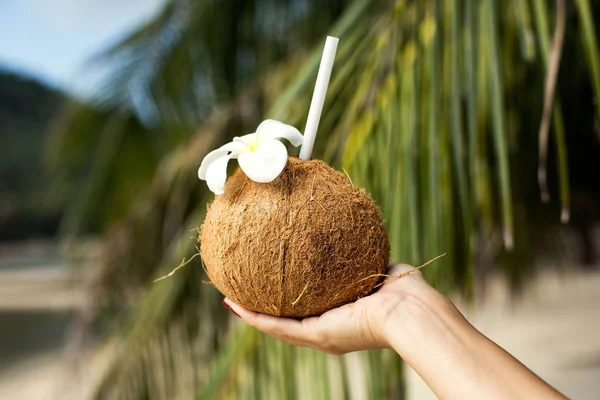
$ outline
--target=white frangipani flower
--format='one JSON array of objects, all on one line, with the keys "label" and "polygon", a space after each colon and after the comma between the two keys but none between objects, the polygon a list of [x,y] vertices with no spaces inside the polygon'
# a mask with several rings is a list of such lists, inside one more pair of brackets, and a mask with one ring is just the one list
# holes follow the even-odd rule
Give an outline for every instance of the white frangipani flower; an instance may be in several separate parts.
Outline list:
[{"label": "white frangipani flower", "polygon": [[300,146],[303,141],[303,135],[294,127],[275,120],[268,119],[262,122],[258,127],[255,133],[248,134],[241,137],[235,137],[233,141],[207,154],[203,160],[198,171],[198,175],[201,180],[206,180],[209,189],[217,195],[224,193],[224,185],[227,178],[227,164],[230,159],[237,158],[241,169],[251,179],[256,182],[265,183],[273,181],[283,170],[286,164],[288,155],[286,146],[277,139],[286,139],[294,146]]}]

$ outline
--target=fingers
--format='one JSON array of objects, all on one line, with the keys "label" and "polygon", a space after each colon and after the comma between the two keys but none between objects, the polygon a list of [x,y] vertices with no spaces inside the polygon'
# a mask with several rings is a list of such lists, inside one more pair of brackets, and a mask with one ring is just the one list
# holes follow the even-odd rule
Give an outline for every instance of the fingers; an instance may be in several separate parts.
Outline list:
[{"label": "fingers", "polygon": [[224,302],[227,306],[243,320],[250,325],[278,339],[294,345],[307,346],[314,347],[310,345],[316,341],[316,336],[313,330],[310,329],[311,325],[304,321],[300,321],[288,318],[280,318],[258,313],[248,310],[226,298]]}]

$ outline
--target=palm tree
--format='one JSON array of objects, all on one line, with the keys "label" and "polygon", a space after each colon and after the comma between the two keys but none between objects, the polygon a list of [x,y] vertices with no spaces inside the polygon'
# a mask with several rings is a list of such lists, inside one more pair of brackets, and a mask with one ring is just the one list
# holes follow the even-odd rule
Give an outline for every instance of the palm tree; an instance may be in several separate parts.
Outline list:
[{"label": "palm tree", "polygon": [[[360,391],[371,398],[402,397],[401,360],[394,354],[377,350],[338,358],[281,344],[229,319],[216,290],[209,284],[198,259],[158,285],[151,282],[197,252],[189,232],[201,224],[211,195],[195,176],[200,160],[208,151],[242,133],[250,132],[265,118],[275,118],[301,128],[305,121],[324,36],[330,34],[341,38],[314,154],[338,168],[344,167],[356,186],[366,187],[383,210],[388,226],[393,259],[418,265],[446,251],[448,256],[424,270],[429,280],[442,291],[458,289],[468,296],[473,293],[476,261],[484,244],[500,242],[520,255],[527,244],[528,213],[518,211],[529,204],[526,188],[533,182],[521,179],[518,173],[536,164],[539,121],[551,115],[562,216],[568,219],[569,187],[564,121],[559,90],[551,94],[558,65],[592,84],[596,99],[600,97],[600,68],[593,13],[589,0],[577,0],[566,9],[562,0],[553,9],[543,0],[378,1],[254,0],[245,2],[205,0],[170,0],[158,17],[97,58],[114,68],[91,106],[71,105],[57,125],[50,150],[57,177],[73,184],[73,203],[64,219],[63,231],[70,240],[92,231],[103,234],[103,255],[90,294],[99,301],[83,314],[87,320],[106,315],[117,328],[108,332],[119,350],[97,392],[98,398],[350,398]],[[543,190],[547,146],[542,128],[540,154]],[[551,16],[556,17],[555,31],[566,25],[566,35],[551,36]],[[527,268],[508,268],[511,277],[522,277]],[[568,47],[575,56],[560,60],[560,49]],[[578,59],[585,59],[584,66],[571,69]]]}]

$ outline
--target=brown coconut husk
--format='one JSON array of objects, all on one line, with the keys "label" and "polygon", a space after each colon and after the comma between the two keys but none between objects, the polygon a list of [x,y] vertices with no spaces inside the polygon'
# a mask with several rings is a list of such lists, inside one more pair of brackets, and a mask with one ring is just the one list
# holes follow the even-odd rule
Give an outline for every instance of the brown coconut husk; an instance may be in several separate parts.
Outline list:
[{"label": "brown coconut husk", "polygon": [[305,161],[290,157],[284,171],[273,182],[266,184],[253,182],[240,169],[226,182],[224,194],[217,196],[209,207],[200,237],[201,253],[208,276],[220,291],[235,302],[251,310],[276,316],[299,317],[318,315],[328,310],[356,300],[371,293],[381,280],[387,268],[390,252],[388,237],[379,208],[365,191],[354,186],[349,179],[319,160]]}]

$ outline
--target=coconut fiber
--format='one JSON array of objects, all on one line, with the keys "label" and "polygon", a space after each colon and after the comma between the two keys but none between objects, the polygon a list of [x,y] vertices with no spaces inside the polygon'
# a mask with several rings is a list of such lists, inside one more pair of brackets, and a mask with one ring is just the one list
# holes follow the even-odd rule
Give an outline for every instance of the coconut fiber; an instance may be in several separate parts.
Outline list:
[{"label": "coconut fiber", "polygon": [[387,233],[378,207],[365,191],[354,186],[349,179],[319,160],[305,161],[290,157],[284,171],[271,183],[257,183],[249,179],[239,168],[226,183],[224,194],[218,196],[209,207],[200,238],[202,259],[210,279],[221,292],[235,302],[251,310],[277,316],[302,318],[321,314],[328,310],[356,300],[371,293],[382,277],[373,275],[382,274],[386,271],[390,250]]}]

